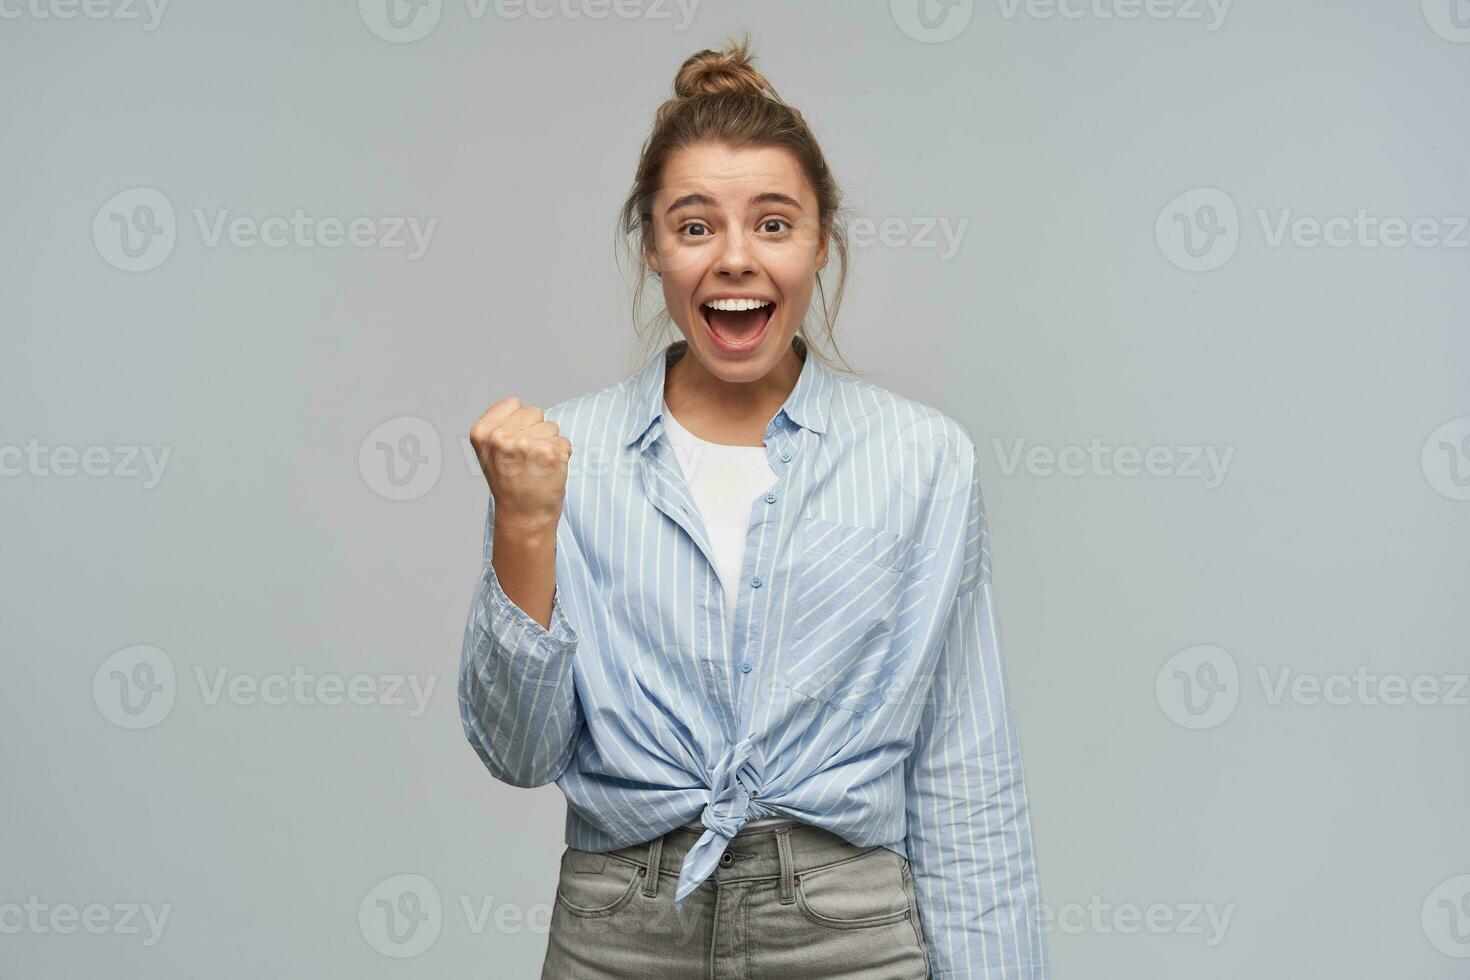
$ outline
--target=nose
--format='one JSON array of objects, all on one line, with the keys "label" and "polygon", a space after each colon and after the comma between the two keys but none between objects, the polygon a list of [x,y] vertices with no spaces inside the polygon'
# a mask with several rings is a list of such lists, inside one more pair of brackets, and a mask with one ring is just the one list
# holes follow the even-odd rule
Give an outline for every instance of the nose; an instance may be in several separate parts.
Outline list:
[{"label": "nose", "polygon": [[753,255],[746,236],[739,232],[730,232],[724,236],[721,249],[717,258],[715,270],[719,274],[735,278],[755,271]]}]

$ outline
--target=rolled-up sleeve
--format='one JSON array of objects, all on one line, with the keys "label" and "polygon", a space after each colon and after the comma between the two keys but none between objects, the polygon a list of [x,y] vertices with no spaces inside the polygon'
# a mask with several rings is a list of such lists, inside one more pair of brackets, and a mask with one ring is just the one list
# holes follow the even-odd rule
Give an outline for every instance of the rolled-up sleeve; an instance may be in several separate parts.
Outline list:
[{"label": "rolled-up sleeve", "polygon": [[966,522],[965,565],[946,626],[933,687],[922,714],[914,751],[906,761],[907,848],[935,980],[1048,980],[1049,965],[1021,758],[1006,678],[990,576],[988,533],[974,457],[963,515]]},{"label": "rolled-up sleeve", "polygon": [[568,765],[582,720],[574,686],[573,661],[580,638],[563,610],[560,589],[554,590],[549,630],[516,605],[503,590],[491,562],[493,535],[494,505],[492,497],[487,516],[482,567],[464,634],[459,683],[459,706],[465,734],[490,773],[498,780],[520,787],[540,786],[555,780]]}]

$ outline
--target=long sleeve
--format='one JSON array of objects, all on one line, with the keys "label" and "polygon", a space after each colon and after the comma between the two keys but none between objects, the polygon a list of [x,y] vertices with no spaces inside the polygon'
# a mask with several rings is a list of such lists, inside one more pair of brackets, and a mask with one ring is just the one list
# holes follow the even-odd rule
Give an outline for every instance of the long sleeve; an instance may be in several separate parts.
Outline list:
[{"label": "long sleeve", "polygon": [[492,776],[517,787],[541,786],[556,779],[569,763],[582,718],[573,680],[573,659],[580,639],[563,612],[559,589],[554,591],[550,630],[513,603],[501,587],[492,565],[494,502],[491,497],[486,524],[482,567],[464,635],[459,684],[459,706],[465,734]]},{"label": "long sleeve", "polygon": [[914,752],[905,762],[908,833],[906,842],[935,980],[1048,980],[1049,967],[1020,751],[1009,697],[991,585],[987,528],[977,469],[972,469],[966,508],[966,559],[957,594],[946,624],[934,685],[923,711]]}]

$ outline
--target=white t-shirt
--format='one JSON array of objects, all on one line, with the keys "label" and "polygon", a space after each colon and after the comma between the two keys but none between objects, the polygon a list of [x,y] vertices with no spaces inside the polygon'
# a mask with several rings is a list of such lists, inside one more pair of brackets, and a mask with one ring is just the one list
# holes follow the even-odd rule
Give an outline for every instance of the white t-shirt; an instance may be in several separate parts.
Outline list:
[{"label": "white t-shirt", "polygon": [[757,498],[777,482],[778,477],[768,463],[765,446],[745,446],[714,443],[697,437],[678,422],[665,404],[663,411],[665,427],[686,481],[697,504],[713,549],[716,569],[724,589],[730,623],[733,623],[745,543],[752,507]]},{"label": "white t-shirt", "polygon": [[[770,467],[764,446],[743,446],[713,443],[696,436],[679,423],[665,403],[662,409],[665,429],[687,483],[698,507],[713,549],[716,571],[722,583],[732,626],[751,509],[756,499],[777,482],[778,476]],[[797,823],[794,819],[772,816],[751,821],[744,826],[759,827]],[[687,827],[702,831],[702,823],[692,822]]]}]

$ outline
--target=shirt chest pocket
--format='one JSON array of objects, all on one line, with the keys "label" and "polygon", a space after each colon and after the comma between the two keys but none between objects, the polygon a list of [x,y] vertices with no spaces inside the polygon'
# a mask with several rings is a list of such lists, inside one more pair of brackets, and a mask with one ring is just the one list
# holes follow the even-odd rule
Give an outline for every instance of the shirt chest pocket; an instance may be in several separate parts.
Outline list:
[{"label": "shirt chest pocket", "polygon": [[889,690],[912,669],[916,624],[903,614],[923,580],[927,557],[933,553],[910,538],[882,529],[844,524],[812,516],[803,520],[795,602],[794,637],[781,681],[792,690],[836,708],[857,712],[869,711],[883,703]]}]

